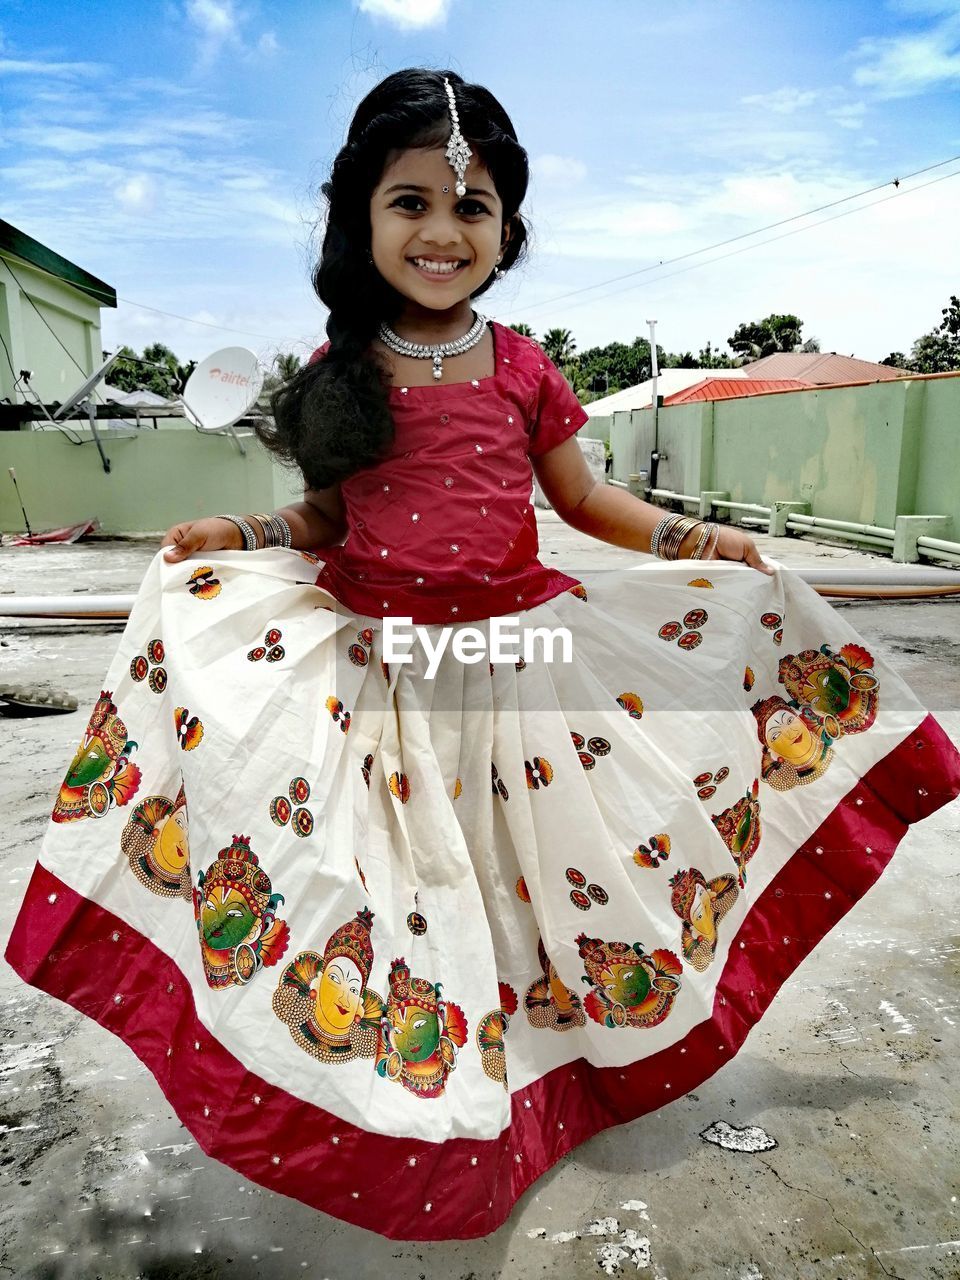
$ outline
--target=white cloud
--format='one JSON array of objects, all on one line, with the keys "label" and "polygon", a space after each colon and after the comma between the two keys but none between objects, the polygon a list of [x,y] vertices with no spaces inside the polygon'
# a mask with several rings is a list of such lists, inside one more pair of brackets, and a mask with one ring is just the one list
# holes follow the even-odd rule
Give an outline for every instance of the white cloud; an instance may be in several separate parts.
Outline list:
[{"label": "white cloud", "polygon": [[535,180],[547,183],[575,184],[581,182],[586,176],[587,170],[584,164],[572,157],[554,154],[543,154],[531,159],[531,169]]},{"label": "white cloud", "polygon": [[816,90],[800,90],[790,87],[785,87],[763,94],[754,94],[741,98],[743,105],[759,107],[776,114],[790,115],[812,106],[819,96]]},{"label": "white cloud", "polygon": [[151,213],[156,205],[157,186],[155,178],[148,174],[135,174],[123,180],[114,190],[115,197],[123,210],[129,213]]},{"label": "white cloud", "polygon": [[199,36],[199,70],[207,70],[228,48],[247,62],[273,57],[281,49],[274,30],[263,31],[258,37],[244,35],[251,15],[235,6],[234,0],[186,0],[185,7],[186,18]]},{"label": "white cloud", "polygon": [[858,129],[863,126],[866,109],[866,105],[863,101],[852,102],[829,109],[827,115],[843,128],[852,129]]},{"label": "white cloud", "polygon": [[359,11],[390,22],[402,29],[417,30],[436,25],[446,20],[451,0],[358,0]]},{"label": "white cloud", "polygon": [[[960,249],[953,229],[958,178],[923,189],[907,187],[881,203],[855,202],[671,265],[669,260],[872,186],[862,172],[823,167],[819,172],[760,171],[745,167],[716,181],[707,173],[679,181],[668,173],[650,175],[648,188],[668,194],[671,202],[659,208],[614,196],[593,235],[590,216],[571,216],[556,203],[539,208],[533,220],[537,248],[524,273],[495,293],[484,310],[507,323],[524,320],[540,332],[557,323],[573,330],[580,349],[645,332],[636,317],[657,316],[664,345],[670,350],[697,350],[709,339],[722,347],[738,322],[775,311],[795,311],[805,322],[805,336],[819,335],[824,348],[880,360],[891,350],[908,350],[913,340],[937,321],[948,291],[943,282],[960,275]],[[656,213],[673,208],[683,216],[674,230],[656,228]],[[583,294],[577,292],[600,281],[610,281]]]},{"label": "white cloud", "polygon": [[188,19],[202,34],[211,40],[221,44],[237,37],[237,18],[230,0],[187,0],[186,11]]},{"label": "white cloud", "polygon": [[33,59],[1,58],[0,63],[0,74],[21,75],[58,76],[69,78],[90,77],[102,74],[107,70],[104,64],[89,62],[61,62]]},{"label": "white cloud", "polygon": [[873,89],[882,97],[893,98],[913,95],[939,88],[960,84],[960,14],[949,16],[929,30],[881,38],[862,39],[853,54],[862,64],[855,70],[853,78],[856,84]]}]

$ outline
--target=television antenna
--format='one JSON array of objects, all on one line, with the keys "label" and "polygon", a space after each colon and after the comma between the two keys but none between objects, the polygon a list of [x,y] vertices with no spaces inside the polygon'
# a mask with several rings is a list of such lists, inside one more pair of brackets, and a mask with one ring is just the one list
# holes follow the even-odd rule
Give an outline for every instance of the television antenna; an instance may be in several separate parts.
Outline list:
[{"label": "television antenna", "polygon": [[186,418],[200,431],[211,433],[227,433],[232,437],[242,455],[246,451],[234,428],[236,423],[245,416],[257,401],[263,382],[263,371],[254,352],[242,347],[227,347],[213,353],[198,364],[188,380],[179,398]]}]

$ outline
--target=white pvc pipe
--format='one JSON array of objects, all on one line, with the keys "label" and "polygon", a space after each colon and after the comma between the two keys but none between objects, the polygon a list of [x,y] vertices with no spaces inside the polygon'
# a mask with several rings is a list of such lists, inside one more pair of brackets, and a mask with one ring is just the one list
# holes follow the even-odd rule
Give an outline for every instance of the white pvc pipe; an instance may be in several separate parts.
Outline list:
[{"label": "white pvc pipe", "polygon": [[831,518],[810,516],[802,513],[791,513],[787,521],[788,525],[805,525],[810,527],[848,531],[869,534],[886,538],[893,539],[895,535],[894,529],[870,524],[845,521]]},{"label": "white pvc pipe", "polygon": [[[915,586],[960,586],[960,575],[952,570],[920,565],[897,567],[882,565],[875,569],[826,567],[803,568],[788,570],[809,584],[828,586],[910,587]],[[11,596],[0,596],[0,617],[12,617],[58,619],[123,619],[127,617],[135,599],[135,595],[63,596]]]},{"label": "white pvc pipe", "polygon": [[0,616],[17,617],[122,619],[127,617],[135,599],[135,595],[86,595],[73,594],[62,596],[47,595],[33,596],[0,595]]}]

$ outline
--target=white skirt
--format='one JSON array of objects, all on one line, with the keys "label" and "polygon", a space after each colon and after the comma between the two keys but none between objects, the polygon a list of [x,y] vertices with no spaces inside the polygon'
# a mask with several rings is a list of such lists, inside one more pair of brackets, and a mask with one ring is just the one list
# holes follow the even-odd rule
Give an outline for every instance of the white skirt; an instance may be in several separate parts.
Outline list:
[{"label": "white skirt", "polygon": [[[780,566],[772,578],[734,563],[653,563],[639,570],[580,574],[584,585],[506,620],[458,624],[441,653],[439,624],[389,638],[383,620],[349,613],[314,585],[315,558],[293,551],[224,552],[173,566],[159,552],[147,572],[93,714],[66,775],[6,956],[24,979],[74,1005],[122,1038],[149,1068],[180,1118],[206,1151],[257,1182],[395,1239],[471,1238],[494,1230],[529,1184],[584,1138],[683,1096],[731,1058],[790,973],[877,878],[909,826],[960,794],[960,753],[899,677],[809,585]],[[552,653],[533,628],[555,633]]]}]

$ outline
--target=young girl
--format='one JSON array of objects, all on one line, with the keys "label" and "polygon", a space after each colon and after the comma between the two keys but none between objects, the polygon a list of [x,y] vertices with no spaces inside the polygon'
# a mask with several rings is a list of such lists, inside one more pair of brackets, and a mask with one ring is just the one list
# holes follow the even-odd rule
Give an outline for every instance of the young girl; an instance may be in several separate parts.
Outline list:
[{"label": "young girl", "polygon": [[[257,1182],[395,1239],[467,1238],[496,1229],[526,1187],[586,1137],[679,1098],[731,1059],[789,974],[876,880],[909,826],[960,794],[960,754],[885,662],[799,577],[765,564],[743,532],[672,515],[591,478],[574,437],[586,416],[566,382],[536,343],[475,313],[471,303],[524,257],[527,158],[503,109],[489,92],[450,73],[411,69],[390,76],[361,102],[324,191],[330,211],[314,288],[329,309],[328,342],[277,395],[266,445],[303,472],[305,499],[274,514],[214,516],[173,526],[145,578],[115,659],[64,783],[6,956],[24,979],[74,1005],[122,1038],[151,1070],[174,1109],[205,1150]],[[563,520],[603,541],[659,556],[662,563],[578,580],[538,562],[532,473]],[[505,629],[514,655],[495,652]]]}]

